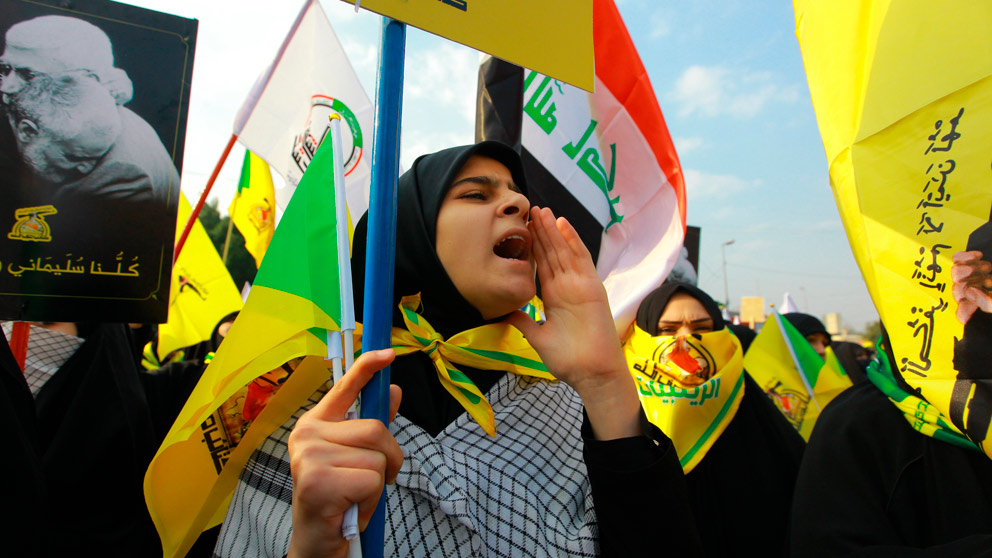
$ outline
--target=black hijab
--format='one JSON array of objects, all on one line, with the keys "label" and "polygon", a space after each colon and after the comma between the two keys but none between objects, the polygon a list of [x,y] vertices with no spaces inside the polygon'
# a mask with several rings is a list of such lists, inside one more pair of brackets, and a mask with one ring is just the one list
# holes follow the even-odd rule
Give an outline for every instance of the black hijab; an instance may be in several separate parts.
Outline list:
[{"label": "black hijab", "polygon": [[783,314],[782,317],[789,321],[805,338],[816,333],[821,333],[827,336],[828,340],[832,337],[831,336],[821,321],[812,315],[796,312]]},{"label": "black hijab", "polygon": [[[454,179],[471,156],[478,155],[494,159],[507,167],[516,185],[523,194],[527,195],[527,184],[520,158],[512,148],[499,142],[486,141],[473,145],[455,147],[419,157],[410,169],[399,178],[397,193],[397,225],[394,288],[392,304],[394,327],[405,327],[397,306],[403,296],[421,293],[421,314],[444,338],[488,322],[458,291],[436,255],[436,220],[446,193]],[[398,358],[392,365],[391,381],[403,388],[404,394],[399,413],[435,436],[465,410],[440,384],[432,363],[426,355],[414,354]],[[356,319],[362,322],[363,314],[366,248],[368,217],[367,212],[356,225],[352,258]],[[484,393],[498,381],[504,372],[480,370],[459,366]]]},{"label": "black hijab", "polygon": [[[838,360],[854,384],[866,380],[866,368],[868,360],[867,357],[870,353],[867,349],[855,343],[841,341],[832,343],[831,347]],[[859,355],[864,356],[864,360],[859,360]]]},{"label": "black hijab", "polygon": [[[731,556],[752,550],[749,554],[785,555],[787,529],[769,529],[769,525],[787,525],[791,503],[792,491],[804,445],[803,440],[750,377],[744,374],[744,395],[733,419],[696,467],[685,476],[692,509],[706,556]],[[638,309],[636,325],[651,335],[657,335],[658,320],[672,297],[679,292],[685,292],[700,302],[714,321],[714,330],[724,329],[725,324],[718,305],[709,295],[691,284],[674,281],[665,283],[647,296]]]},{"label": "black hijab", "polygon": [[658,336],[658,322],[671,298],[678,292],[683,292],[691,296],[701,303],[713,321],[713,331],[723,329],[725,325],[719,306],[709,295],[692,284],[678,281],[667,281],[646,296],[638,308],[636,320],[637,326],[652,336]]}]

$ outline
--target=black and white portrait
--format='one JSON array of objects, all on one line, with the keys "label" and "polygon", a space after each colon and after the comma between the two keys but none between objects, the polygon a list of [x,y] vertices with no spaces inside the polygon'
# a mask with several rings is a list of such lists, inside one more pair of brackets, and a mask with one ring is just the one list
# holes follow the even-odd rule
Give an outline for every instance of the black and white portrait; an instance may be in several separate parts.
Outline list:
[{"label": "black and white portrait", "polygon": [[165,318],[180,180],[181,158],[196,21],[109,2],[80,2],[74,10],[9,0],[2,0],[3,47],[0,58],[0,175],[5,191],[0,203],[0,317],[39,320],[155,321]]}]

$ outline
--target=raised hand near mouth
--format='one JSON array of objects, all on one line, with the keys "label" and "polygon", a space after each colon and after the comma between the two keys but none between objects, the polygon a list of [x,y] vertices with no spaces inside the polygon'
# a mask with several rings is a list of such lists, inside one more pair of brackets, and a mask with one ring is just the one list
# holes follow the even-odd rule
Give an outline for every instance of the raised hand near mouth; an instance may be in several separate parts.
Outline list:
[{"label": "raised hand near mouth", "polygon": [[533,247],[547,320],[539,325],[520,310],[510,315],[508,321],[520,330],[538,352],[551,373],[577,391],[582,398],[596,438],[603,440],[640,435],[640,405],[633,382],[625,361],[609,307],[606,290],[599,278],[590,254],[573,227],[563,218],[556,219],[550,209],[533,207],[530,211],[531,220],[528,227],[533,236]]}]

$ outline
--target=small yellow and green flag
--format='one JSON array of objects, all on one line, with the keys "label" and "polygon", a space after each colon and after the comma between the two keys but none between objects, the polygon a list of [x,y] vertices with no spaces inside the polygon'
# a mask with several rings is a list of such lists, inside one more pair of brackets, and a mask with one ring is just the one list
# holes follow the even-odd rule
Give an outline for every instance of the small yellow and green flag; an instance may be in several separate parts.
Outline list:
[{"label": "small yellow and green flag", "polygon": [[260,266],[264,255],[272,239],[275,228],[276,209],[274,188],[269,165],[258,156],[246,149],[237,192],[229,207],[229,213],[233,222],[245,239],[245,246],[255,259],[256,266]]},{"label": "small yellow and green flag", "polygon": [[[173,269],[167,322],[158,326],[157,361],[161,361],[173,351],[199,343],[210,338],[216,325],[224,316],[241,309],[243,303],[239,292],[226,268],[201,223],[197,220]],[[178,239],[192,209],[182,193],[180,198],[176,231]]]},{"label": "small yellow and green flag", "polygon": [[754,380],[801,435],[807,439],[823,407],[838,394],[851,385],[850,379],[838,373],[816,353],[800,332],[779,314],[774,313],[755,338],[744,358],[744,367]]},{"label": "small yellow and green flag", "polygon": [[[202,531],[221,522],[243,466],[259,443],[294,413],[301,403],[330,377],[323,360],[328,352],[328,331],[338,331],[341,320],[340,260],[333,247],[338,246],[338,231],[335,204],[335,152],[332,141],[323,142],[297,188],[272,239],[243,309],[186,403],[146,472],[144,488],[149,511],[162,539],[165,557],[184,555]],[[281,371],[282,364],[295,361],[304,356],[291,375]]]}]

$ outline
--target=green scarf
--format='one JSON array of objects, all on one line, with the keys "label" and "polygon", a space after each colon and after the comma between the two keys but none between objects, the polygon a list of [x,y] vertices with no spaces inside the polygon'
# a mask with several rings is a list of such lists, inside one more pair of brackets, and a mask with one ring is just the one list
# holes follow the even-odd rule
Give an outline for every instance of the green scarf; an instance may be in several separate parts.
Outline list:
[{"label": "green scarf", "polygon": [[869,364],[867,371],[867,377],[902,413],[913,429],[929,437],[969,450],[983,452],[980,448],[964,435],[935,407],[918,396],[904,390],[899,386],[893,373],[886,353],[882,346],[882,337],[876,343],[876,359]]}]

